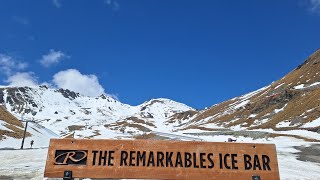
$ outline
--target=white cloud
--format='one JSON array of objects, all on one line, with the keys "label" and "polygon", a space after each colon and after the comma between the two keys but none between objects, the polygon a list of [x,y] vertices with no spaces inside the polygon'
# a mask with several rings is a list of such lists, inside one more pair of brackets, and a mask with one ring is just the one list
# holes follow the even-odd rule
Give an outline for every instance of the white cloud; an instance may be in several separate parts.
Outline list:
[{"label": "white cloud", "polygon": [[38,85],[37,81],[37,77],[31,72],[19,72],[13,75],[8,77],[8,78],[5,82],[9,84],[9,86],[36,86]]},{"label": "white cloud", "polygon": [[114,99],[119,101],[120,99],[119,98],[119,94],[106,94],[109,96],[113,98]]},{"label": "white cloud", "polygon": [[41,64],[45,67],[49,67],[55,64],[58,64],[62,59],[67,58],[68,58],[68,56],[64,54],[64,53],[60,51],[56,51],[52,49],[50,49],[49,53],[45,55],[43,55],[41,60],[40,61]]},{"label": "white cloud", "polygon": [[110,7],[115,11],[119,10],[120,6],[117,0],[104,0],[104,4],[105,4]]},{"label": "white cloud", "polygon": [[53,82],[58,88],[62,88],[71,90],[87,96],[98,96],[102,94],[105,94],[104,89],[100,84],[97,77],[94,75],[89,75],[81,74],[78,70],[74,69],[68,69],[68,70],[57,72],[53,77]]},{"label": "white cloud", "polygon": [[24,70],[26,67],[27,69],[28,64],[24,62],[20,62],[15,60],[15,59],[10,56],[4,54],[0,54],[0,69],[1,73],[7,76],[9,76],[13,74],[13,73],[17,71]]},{"label": "white cloud", "polygon": [[312,12],[316,12],[320,13],[320,0],[309,0],[310,2],[310,7],[311,5],[310,9]]},{"label": "white cloud", "polygon": [[[45,83],[39,83],[38,78],[34,72],[22,72],[27,68],[28,64],[23,62],[19,62],[10,56],[4,54],[0,54],[0,75],[2,74],[6,77],[3,82],[4,82],[10,86],[36,86],[41,84],[45,84],[54,87],[68,89],[77,92],[84,95],[91,96],[98,96],[102,94],[106,94],[104,89],[98,80],[97,76],[90,74],[81,74],[78,70],[74,69],[70,69],[56,73],[53,77],[52,84]],[[43,56],[41,63],[47,67],[53,64],[57,63],[63,58],[68,57],[60,51],[50,50],[49,54]],[[117,98],[117,95],[107,95]]]},{"label": "white cloud", "polygon": [[62,7],[61,6],[61,4],[60,0],[52,0],[53,5],[58,8]]}]

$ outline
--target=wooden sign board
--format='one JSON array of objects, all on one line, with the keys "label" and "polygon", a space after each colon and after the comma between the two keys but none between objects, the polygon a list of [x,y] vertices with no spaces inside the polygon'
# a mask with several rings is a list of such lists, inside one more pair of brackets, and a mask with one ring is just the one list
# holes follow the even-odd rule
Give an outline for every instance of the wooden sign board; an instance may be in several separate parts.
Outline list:
[{"label": "wooden sign board", "polygon": [[46,164],[44,176],[50,178],[62,178],[65,171],[72,171],[73,178],[94,178],[159,179],[221,179],[272,180],[280,180],[275,145],[271,144],[224,143],[212,142],[179,141],[136,140],[103,140],[51,139]]}]

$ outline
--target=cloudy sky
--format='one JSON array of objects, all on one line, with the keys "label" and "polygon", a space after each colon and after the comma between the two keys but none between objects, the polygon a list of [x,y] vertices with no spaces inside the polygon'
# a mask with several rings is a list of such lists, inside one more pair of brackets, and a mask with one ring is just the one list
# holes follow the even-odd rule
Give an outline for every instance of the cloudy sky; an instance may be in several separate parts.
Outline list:
[{"label": "cloudy sky", "polygon": [[108,94],[127,104],[136,105],[152,98],[164,97],[179,101],[196,108],[203,108],[233,97],[258,89],[280,78],[301,63],[313,52],[320,47],[320,0],[245,0],[241,1],[235,0],[203,0],[199,1],[179,0],[42,0],[25,1],[10,0],[1,0],[0,8],[0,84],[6,86],[34,86],[45,84],[54,88],[67,88],[89,96]]}]

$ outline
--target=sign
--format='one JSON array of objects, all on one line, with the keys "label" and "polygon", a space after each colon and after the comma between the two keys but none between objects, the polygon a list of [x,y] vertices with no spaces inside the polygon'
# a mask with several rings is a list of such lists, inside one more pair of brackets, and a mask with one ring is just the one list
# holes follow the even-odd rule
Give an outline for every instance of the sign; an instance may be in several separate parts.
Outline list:
[{"label": "sign", "polygon": [[212,142],[178,141],[138,140],[114,140],[60,139],[51,139],[46,164],[44,176],[50,178],[62,178],[66,171],[70,172],[74,178],[106,178],[163,179],[247,179],[245,180],[257,179],[280,180],[275,145],[271,144],[228,143]]}]

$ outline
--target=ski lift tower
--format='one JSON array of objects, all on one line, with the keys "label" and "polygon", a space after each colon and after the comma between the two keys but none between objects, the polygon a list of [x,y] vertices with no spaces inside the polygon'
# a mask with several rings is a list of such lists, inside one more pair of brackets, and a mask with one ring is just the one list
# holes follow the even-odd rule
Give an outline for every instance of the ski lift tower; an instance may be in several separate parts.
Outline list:
[{"label": "ski lift tower", "polygon": [[25,115],[23,113],[21,120],[19,121],[24,122],[26,122],[25,126],[24,133],[22,141],[21,148],[19,149],[23,149],[24,143],[25,138],[28,124],[28,122],[36,122],[33,120],[24,120],[23,116]]}]

